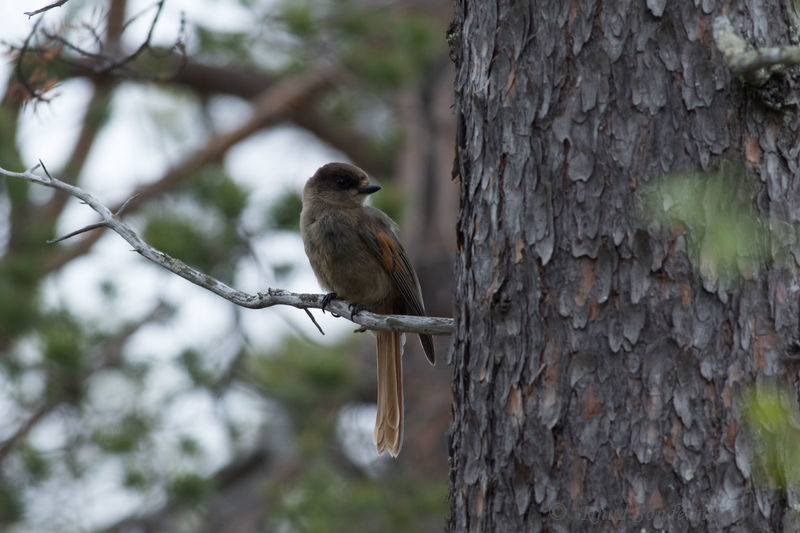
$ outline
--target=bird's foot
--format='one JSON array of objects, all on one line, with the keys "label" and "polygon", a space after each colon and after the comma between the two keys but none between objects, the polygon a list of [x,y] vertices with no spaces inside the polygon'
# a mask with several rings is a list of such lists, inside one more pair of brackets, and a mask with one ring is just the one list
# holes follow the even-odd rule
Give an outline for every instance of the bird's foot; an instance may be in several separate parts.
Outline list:
[{"label": "bird's foot", "polygon": [[[324,315],[325,308],[334,300],[338,298],[337,293],[331,292],[326,294],[323,298],[321,305],[321,309]],[[334,313],[329,311],[333,316],[338,317]]]},{"label": "bird's foot", "polygon": [[357,302],[353,302],[348,305],[348,308],[351,312],[350,319],[352,320],[356,315],[362,311],[367,311],[371,312],[376,306],[366,306]]}]

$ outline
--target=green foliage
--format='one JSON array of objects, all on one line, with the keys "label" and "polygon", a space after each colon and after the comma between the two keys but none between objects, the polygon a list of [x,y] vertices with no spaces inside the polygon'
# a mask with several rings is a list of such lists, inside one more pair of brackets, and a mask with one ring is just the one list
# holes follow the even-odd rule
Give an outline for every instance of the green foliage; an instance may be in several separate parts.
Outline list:
[{"label": "green foliage", "polygon": [[208,257],[209,251],[204,249],[205,244],[208,240],[195,226],[192,221],[173,214],[164,212],[149,217],[143,235],[145,240],[155,247],[183,261],[201,268],[207,268],[212,264],[212,260]]},{"label": "green foliage", "polygon": [[[4,167],[10,169],[23,167],[15,145],[12,141],[16,135],[17,127],[17,121],[19,113],[19,109],[12,106],[7,107],[0,105],[0,131],[4,133],[0,140],[0,161],[3,161]],[[9,181],[8,185],[0,183],[0,190],[6,187],[12,187]],[[17,184],[27,186],[23,181]]]},{"label": "green foliage", "polygon": [[123,485],[124,486],[130,489],[137,489],[142,490],[147,488],[151,483],[151,481],[143,470],[134,464],[128,464],[124,470]]},{"label": "green foliage", "polygon": [[326,448],[334,438],[334,418],[332,414],[352,395],[351,388],[355,380],[352,357],[341,349],[315,346],[291,337],[279,353],[252,356],[246,361],[247,375],[263,389],[266,395],[280,402],[293,419],[299,447],[304,454],[312,456]]},{"label": "green foliage", "polygon": [[249,191],[234,181],[220,166],[210,165],[199,171],[187,189],[201,205],[211,208],[223,216],[226,221],[236,221],[246,206],[248,197]]},{"label": "green foliage", "polygon": [[204,365],[204,359],[202,354],[196,350],[190,348],[183,351],[180,355],[178,359],[181,364],[195,385],[201,387],[210,387],[214,381],[214,375],[206,369]]},{"label": "green foliage", "polygon": [[771,486],[783,487],[796,484],[800,479],[800,412],[796,398],[785,389],[772,385],[751,387],[744,395],[742,412],[745,423],[753,438],[753,462],[756,467],[755,471],[765,483]]},{"label": "green foliage", "polygon": [[[120,485],[147,495],[166,492],[170,507],[195,506],[191,512],[201,513],[202,504],[214,490],[213,481],[197,472],[208,466],[201,441],[178,430],[158,444],[152,436],[161,419],[158,406],[136,400],[123,407],[92,394],[105,373],[140,390],[150,367],[163,353],[134,354],[129,361],[124,348],[135,333],[133,324],[101,323],[113,329],[100,335],[90,319],[46,307],[40,293],[49,265],[81,238],[50,246],[44,241],[54,236],[54,218],[24,219],[39,207],[31,204],[33,186],[21,180],[1,179],[0,192],[22,222],[12,224],[8,252],[0,260],[0,369],[9,388],[5,396],[21,413],[43,411],[43,420],[68,421],[70,430],[63,448],[42,450],[22,438],[6,458],[7,474],[0,486],[0,527],[25,518],[25,506],[37,507],[37,517],[61,500],[47,502],[48,490],[92,475],[95,464],[115,463],[121,467]],[[290,479],[265,477],[264,484],[272,484],[270,507],[277,506],[275,525],[296,530],[420,531],[420,521],[440,521],[446,510],[444,485],[394,477],[376,481],[359,474],[355,466],[329,460],[335,444],[334,424],[341,406],[353,401],[355,384],[363,388],[365,379],[355,375],[353,354],[346,348],[320,347],[290,339],[278,354],[249,356],[247,372],[232,371],[220,385],[202,347],[186,350],[178,357],[179,371],[198,387],[209,388],[220,398],[243,381],[256,385],[286,415],[303,460]],[[194,27],[191,61],[213,64],[262,64],[287,51],[296,62],[288,69],[296,72],[320,58],[345,65],[351,74],[346,89],[330,91],[316,102],[327,118],[366,129],[371,154],[384,154],[389,169],[403,137],[381,91],[389,92],[423,75],[442,44],[443,30],[437,23],[408,9],[349,0],[285,0],[277,18],[292,36],[267,28],[262,35]],[[154,246],[221,279],[230,281],[240,255],[246,251],[238,226],[250,192],[235,182],[220,163],[203,167],[175,191],[145,206],[143,237]],[[164,79],[165,90],[174,92],[173,104],[148,101],[147,110],[161,139],[183,148],[191,136],[183,106],[201,105],[207,95],[168,85],[180,66],[156,53],[145,52],[129,67],[143,78]],[[18,109],[0,105],[0,155],[6,169],[24,168],[15,145]],[[268,212],[268,229],[297,231],[301,206],[299,194],[287,191]],[[100,137],[116,109],[116,82],[112,79],[107,100],[95,100],[87,112],[86,126],[97,129]],[[396,218],[403,196],[385,182],[385,189],[372,201]],[[114,272],[107,279],[97,278],[105,303],[121,305]],[[232,434],[240,431],[245,436],[234,444],[248,443],[250,427],[217,412]],[[276,19],[259,0],[239,0],[266,21]],[[83,159],[74,156],[78,168],[56,172],[80,184]],[[183,378],[178,387],[163,391],[168,401],[187,392]],[[59,63],[48,64],[48,73],[76,74]],[[163,453],[178,460],[179,467],[159,463]],[[289,274],[290,263],[275,266],[277,277]],[[71,18],[63,28],[78,27],[81,21]],[[125,185],[108,182],[112,189]]]},{"label": "green foliage", "polygon": [[85,351],[81,325],[75,318],[65,312],[50,313],[45,319],[44,327],[39,330],[41,335],[42,347],[42,355],[46,361],[64,369],[74,371],[79,369],[84,359]]},{"label": "green foliage", "polygon": [[380,90],[394,88],[418,77],[431,62],[441,45],[442,30],[436,22],[418,15],[408,14],[401,16],[380,10],[370,18],[359,15],[358,11],[346,13],[342,25],[345,35],[353,39],[344,48],[343,60],[366,80]]},{"label": "green foliage", "polygon": [[354,479],[343,476],[331,468],[329,464],[319,461],[308,466],[291,487],[274,487],[280,502],[273,518],[275,524],[287,521],[295,532],[344,531],[376,532],[380,531],[403,532],[415,532],[425,529],[422,525],[431,521],[441,522],[447,511],[446,497],[447,492],[445,483],[420,483],[419,480],[398,476],[390,484],[386,480],[376,481],[365,478]]},{"label": "green foliage", "polygon": [[294,1],[281,5],[280,10],[279,17],[285,25],[288,31],[293,34],[300,37],[309,37],[315,34],[318,30],[311,4],[306,1]]},{"label": "green foliage", "polygon": [[120,421],[117,425],[97,428],[92,435],[92,440],[104,451],[108,453],[119,454],[126,454],[135,451],[141,440],[147,433],[150,429],[151,424],[145,417],[137,413],[127,413]]},{"label": "green foliage", "polygon": [[150,244],[172,256],[226,281],[231,281],[242,240],[238,232],[239,218],[246,205],[248,192],[237,184],[219,167],[212,166],[198,172],[184,191],[182,198],[188,199],[190,203],[179,204],[179,208],[168,209],[165,205],[153,210],[148,216],[143,236]]},{"label": "green foliage", "polygon": [[310,345],[298,339],[289,339],[284,349],[278,354],[251,357],[248,361],[248,374],[268,391],[269,395],[282,401],[293,411],[309,416],[320,403],[319,398],[328,398],[324,407],[334,404],[337,398],[346,397],[349,386],[353,379],[351,358],[343,354],[339,350]]},{"label": "green foliage", "polygon": [[195,505],[203,502],[213,490],[213,485],[212,480],[198,474],[191,472],[184,472],[174,476],[169,484],[168,491],[171,500],[180,505]]},{"label": "green foliage", "polygon": [[40,481],[47,478],[51,471],[50,462],[42,452],[27,442],[20,450],[20,456],[25,470],[31,477],[35,481]]},{"label": "green foliage", "polygon": [[381,182],[382,188],[378,193],[371,195],[370,199],[371,205],[385,212],[396,222],[401,223],[403,214],[405,201],[404,190],[393,182]]},{"label": "green foliage", "polygon": [[[20,248],[24,248],[28,253],[38,256],[42,256],[46,252],[45,248],[52,246],[46,242],[54,236],[54,227],[48,224],[32,223],[19,232],[19,237],[18,244]],[[39,267],[33,269],[34,274]]]},{"label": "green foliage", "polygon": [[233,267],[229,251],[240,241],[232,229],[221,226],[212,227],[201,223],[182,213],[162,211],[149,216],[143,235],[144,239],[153,246],[182,261],[226,280],[231,278]]},{"label": "green foliage", "polygon": [[378,98],[371,90],[358,87],[350,87],[341,90],[333,91],[322,102],[326,113],[334,123],[356,124],[368,134],[366,140],[367,148],[375,160],[387,162],[385,168],[391,168],[396,156],[403,148],[404,137],[402,127],[391,113],[386,113],[385,102]]},{"label": "green foliage", "polygon": [[87,343],[85,325],[67,311],[55,310],[43,314],[33,337],[37,342],[43,370],[47,381],[44,393],[48,401],[64,402],[76,405],[83,399],[84,390],[81,386],[81,382],[87,360]]},{"label": "green foliage", "polygon": [[24,517],[25,511],[25,507],[21,497],[20,491],[6,480],[0,487],[0,525],[9,525],[19,521]]},{"label": "green foliage", "polygon": [[198,44],[204,55],[220,60],[225,59],[235,61],[242,63],[248,63],[253,45],[253,39],[250,34],[243,32],[226,32],[211,29],[199,24],[195,24],[193,28]]},{"label": "green foliage", "polygon": [[327,51],[335,49],[341,60],[365,82],[377,90],[393,89],[419,76],[442,48],[443,30],[438,22],[429,17],[413,12],[389,9],[383,5],[369,10],[363,3],[350,0],[335,0],[329,3],[287,0],[280,9],[277,19],[287,31],[299,39],[302,44],[295,52],[299,60],[314,60],[320,49]]},{"label": "green foliage", "polygon": [[294,264],[290,263],[282,263],[273,265],[273,272],[276,279],[279,282],[286,279],[295,269]]},{"label": "green foliage", "polygon": [[199,457],[202,453],[202,448],[200,444],[194,437],[187,435],[181,435],[179,439],[178,445],[180,450],[185,456],[190,457]]},{"label": "green foliage", "polygon": [[22,255],[18,257],[6,257],[0,261],[0,337],[6,336],[13,337],[24,334],[37,324],[40,317],[39,287],[31,272],[34,272],[33,257],[26,255]]},{"label": "green foliage", "polygon": [[298,231],[299,225],[300,213],[302,209],[302,201],[301,197],[297,192],[290,190],[286,190],[271,205],[267,215],[267,223],[269,227],[280,230]]},{"label": "green foliage", "polygon": [[[92,100],[88,109],[87,110],[87,119],[93,128],[99,129],[107,123],[111,117],[110,95],[105,97],[105,98],[97,100]],[[65,175],[72,175],[71,169],[65,169]]]},{"label": "green foliage", "polygon": [[116,299],[118,295],[118,289],[116,284],[113,280],[107,279],[99,282],[99,288],[105,299],[112,301]]},{"label": "green foliage", "polygon": [[759,265],[769,259],[769,225],[758,212],[755,205],[756,190],[753,183],[744,175],[743,168],[727,163],[718,172],[705,174],[691,173],[670,175],[644,188],[645,216],[658,222],[676,234],[685,234],[691,257],[704,279],[713,281],[722,277],[732,279],[742,276],[746,278],[752,277]]}]

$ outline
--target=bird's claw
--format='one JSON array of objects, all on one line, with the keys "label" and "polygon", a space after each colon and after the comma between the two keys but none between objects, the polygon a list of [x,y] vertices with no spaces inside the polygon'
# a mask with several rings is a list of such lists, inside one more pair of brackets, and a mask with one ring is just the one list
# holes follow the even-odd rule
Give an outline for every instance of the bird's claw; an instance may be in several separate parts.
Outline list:
[{"label": "bird's claw", "polygon": [[[324,314],[326,308],[333,300],[338,298],[338,294],[334,292],[330,292],[325,295],[322,300],[321,305],[321,309]],[[338,316],[333,313],[329,311],[333,316]]]},{"label": "bird's claw", "polygon": [[353,302],[348,305],[348,309],[351,311],[350,320],[351,318],[351,322],[355,316],[356,315],[360,312],[364,310],[369,310],[367,307],[361,304],[356,302]]}]

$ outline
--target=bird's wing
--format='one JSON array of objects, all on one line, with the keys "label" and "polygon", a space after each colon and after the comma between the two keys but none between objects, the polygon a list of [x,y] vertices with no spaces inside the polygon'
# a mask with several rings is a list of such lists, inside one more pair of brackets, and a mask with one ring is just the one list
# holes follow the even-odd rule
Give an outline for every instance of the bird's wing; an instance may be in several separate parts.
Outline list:
[{"label": "bird's wing", "polygon": [[[365,217],[363,226],[359,228],[359,233],[370,251],[389,275],[402,297],[406,305],[405,313],[420,316],[426,316],[419,281],[404,249],[397,238],[396,225],[390,218],[381,211],[370,207],[366,207],[369,216]],[[435,352],[431,335],[419,334],[420,339],[426,356],[431,365],[435,364]]]},{"label": "bird's wing", "polygon": [[371,209],[372,213],[367,224],[361,228],[360,235],[370,251],[389,275],[402,296],[408,308],[408,314],[423,316],[425,313],[419,281],[404,249],[400,243],[396,235],[393,222],[384,214],[376,209]]}]

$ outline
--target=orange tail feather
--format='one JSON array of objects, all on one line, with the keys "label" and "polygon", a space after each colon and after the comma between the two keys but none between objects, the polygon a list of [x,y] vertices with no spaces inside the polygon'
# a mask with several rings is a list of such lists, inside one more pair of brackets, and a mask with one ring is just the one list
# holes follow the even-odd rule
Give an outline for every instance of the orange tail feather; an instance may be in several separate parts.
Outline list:
[{"label": "orange tail feather", "polygon": [[380,331],[376,333],[377,351],[377,413],[374,434],[374,440],[379,454],[386,450],[394,457],[398,456],[402,444],[403,420],[402,345],[402,334],[397,332],[386,332]]}]

